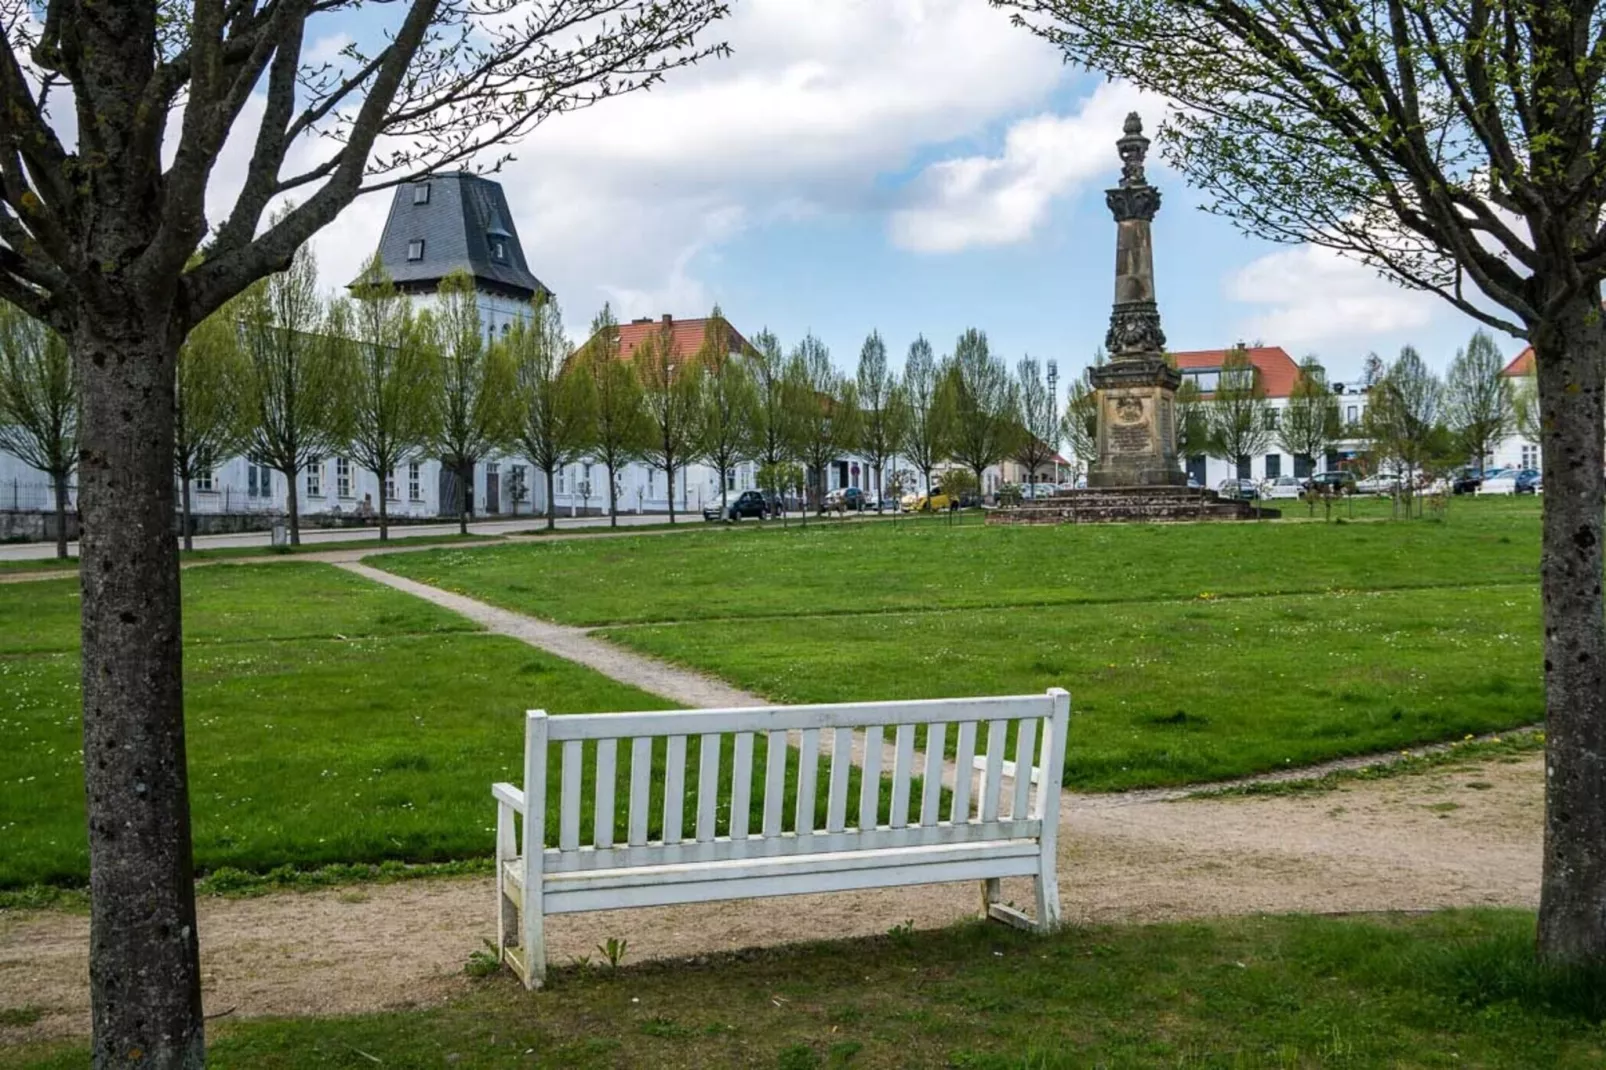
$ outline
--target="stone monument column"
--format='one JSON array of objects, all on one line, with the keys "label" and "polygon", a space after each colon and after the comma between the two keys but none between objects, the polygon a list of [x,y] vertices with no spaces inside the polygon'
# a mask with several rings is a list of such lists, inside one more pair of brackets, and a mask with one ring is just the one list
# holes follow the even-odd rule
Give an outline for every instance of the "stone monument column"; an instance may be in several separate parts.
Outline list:
[{"label": "stone monument column", "polygon": [[1176,455],[1174,396],[1182,375],[1164,360],[1165,340],[1155,296],[1152,256],[1151,223],[1160,205],[1160,191],[1147,182],[1143,166],[1150,140],[1143,136],[1140,116],[1130,113],[1117,145],[1123,164],[1121,183],[1105,193],[1117,226],[1114,303],[1105,345],[1110,360],[1089,373],[1098,401],[1097,438],[1098,460],[1089,467],[1088,486],[1095,488],[1187,485]]}]

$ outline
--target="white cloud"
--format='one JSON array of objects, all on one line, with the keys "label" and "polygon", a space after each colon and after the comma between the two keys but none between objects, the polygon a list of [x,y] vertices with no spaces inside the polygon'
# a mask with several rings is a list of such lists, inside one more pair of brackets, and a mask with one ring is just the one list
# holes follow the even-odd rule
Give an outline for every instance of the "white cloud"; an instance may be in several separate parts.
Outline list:
[{"label": "white cloud", "polygon": [[[956,158],[932,164],[911,184],[909,205],[895,212],[889,222],[890,237],[900,246],[922,252],[952,252],[975,246],[1011,244],[1026,240],[1047,215],[1053,200],[1074,193],[1085,180],[1110,178],[1116,163],[1115,138],[1128,111],[1143,110],[1144,98],[1135,88],[1122,82],[1102,84],[1075,115],[1042,114],[1018,120],[1007,130],[1001,155]],[[1150,129],[1157,125],[1159,108],[1150,99]]]},{"label": "white cloud", "polygon": [[1290,346],[1339,341],[1358,341],[1428,326],[1442,306],[1442,300],[1431,294],[1406,289],[1378,275],[1374,269],[1322,247],[1306,245],[1279,250],[1250,262],[1227,279],[1224,287],[1227,298],[1264,308],[1244,321],[1239,336],[1264,339],[1267,344]]}]

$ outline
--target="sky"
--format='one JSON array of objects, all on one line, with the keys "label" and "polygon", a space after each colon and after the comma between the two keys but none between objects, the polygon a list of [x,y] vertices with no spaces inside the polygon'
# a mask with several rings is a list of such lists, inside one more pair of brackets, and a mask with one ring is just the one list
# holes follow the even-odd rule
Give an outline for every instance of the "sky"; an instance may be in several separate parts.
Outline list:
[{"label": "sky", "polygon": [[[736,0],[731,18],[713,26],[734,55],[671,75],[665,85],[547,121],[512,148],[517,158],[500,173],[530,267],[557,296],[576,337],[606,300],[619,318],[703,315],[715,304],[747,336],[767,326],[789,349],[808,331],[823,339],[839,366],[851,371],[867,332],[879,330],[896,365],[919,333],[942,355],[967,326],[985,330],[997,355],[1057,360],[1063,379],[1089,362],[1107,327],[1113,281],[1115,228],[1102,194],[1121,173],[1115,145],[1128,110],[1145,113],[1151,134],[1163,108],[1131,87],[1066,67],[1055,50],[979,0]],[[1156,284],[1165,331],[1172,350],[1212,349],[1255,340],[1321,359],[1336,382],[1356,375],[1370,350],[1390,358],[1409,342],[1441,373],[1478,325],[1436,297],[1402,289],[1366,268],[1318,248],[1265,244],[1204,211],[1201,196],[1159,162],[1155,146],[1147,173],[1165,197],[1154,227]],[[377,244],[391,195],[364,196],[318,237],[314,244],[326,284],[343,285]],[[1522,344],[1501,334],[1496,343],[1511,356]]]}]

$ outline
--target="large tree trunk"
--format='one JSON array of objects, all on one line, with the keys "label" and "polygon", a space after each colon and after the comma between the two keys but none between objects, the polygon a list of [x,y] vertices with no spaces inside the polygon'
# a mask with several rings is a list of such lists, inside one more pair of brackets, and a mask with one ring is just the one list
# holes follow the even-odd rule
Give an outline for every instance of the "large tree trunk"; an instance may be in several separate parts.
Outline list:
[{"label": "large tree trunk", "polygon": [[171,539],[174,375],[177,343],[163,327],[131,320],[108,325],[82,321],[73,342],[83,412],[80,471],[83,719],[91,894],[90,972],[95,1067],[201,1068],[204,1048],[183,722],[180,592],[176,543]]},{"label": "large tree trunk", "polygon": [[547,502],[546,517],[546,529],[555,530],[554,471],[556,466],[544,468],[544,473],[546,477]]},{"label": "large tree trunk", "polygon": [[1540,442],[1545,485],[1541,561],[1546,699],[1546,824],[1538,935],[1539,953],[1549,961],[1606,964],[1606,695],[1602,661],[1606,656],[1606,615],[1603,611],[1603,418],[1603,365],[1606,349],[1598,285],[1573,296],[1554,323],[1534,333],[1541,419]]},{"label": "large tree trunk", "polygon": [[191,481],[187,473],[181,473],[181,532],[184,551],[190,551],[194,550],[191,528]]},{"label": "large tree trunk", "polygon": [[63,472],[54,477],[56,532],[56,557],[64,561],[68,556],[68,543],[66,522],[67,478]]}]

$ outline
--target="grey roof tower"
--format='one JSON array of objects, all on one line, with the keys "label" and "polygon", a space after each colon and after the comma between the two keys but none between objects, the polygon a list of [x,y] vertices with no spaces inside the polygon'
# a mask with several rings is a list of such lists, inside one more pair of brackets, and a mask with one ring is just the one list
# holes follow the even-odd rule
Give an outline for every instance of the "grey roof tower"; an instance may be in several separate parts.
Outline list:
[{"label": "grey roof tower", "polygon": [[400,289],[413,293],[433,292],[444,277],[458,268],[467,271],[482,289],[523,300],[550,291],[529,269],[504,192],[497,182],[465,171],[436,175],[397,187],[378,250],[383,266]]}]

